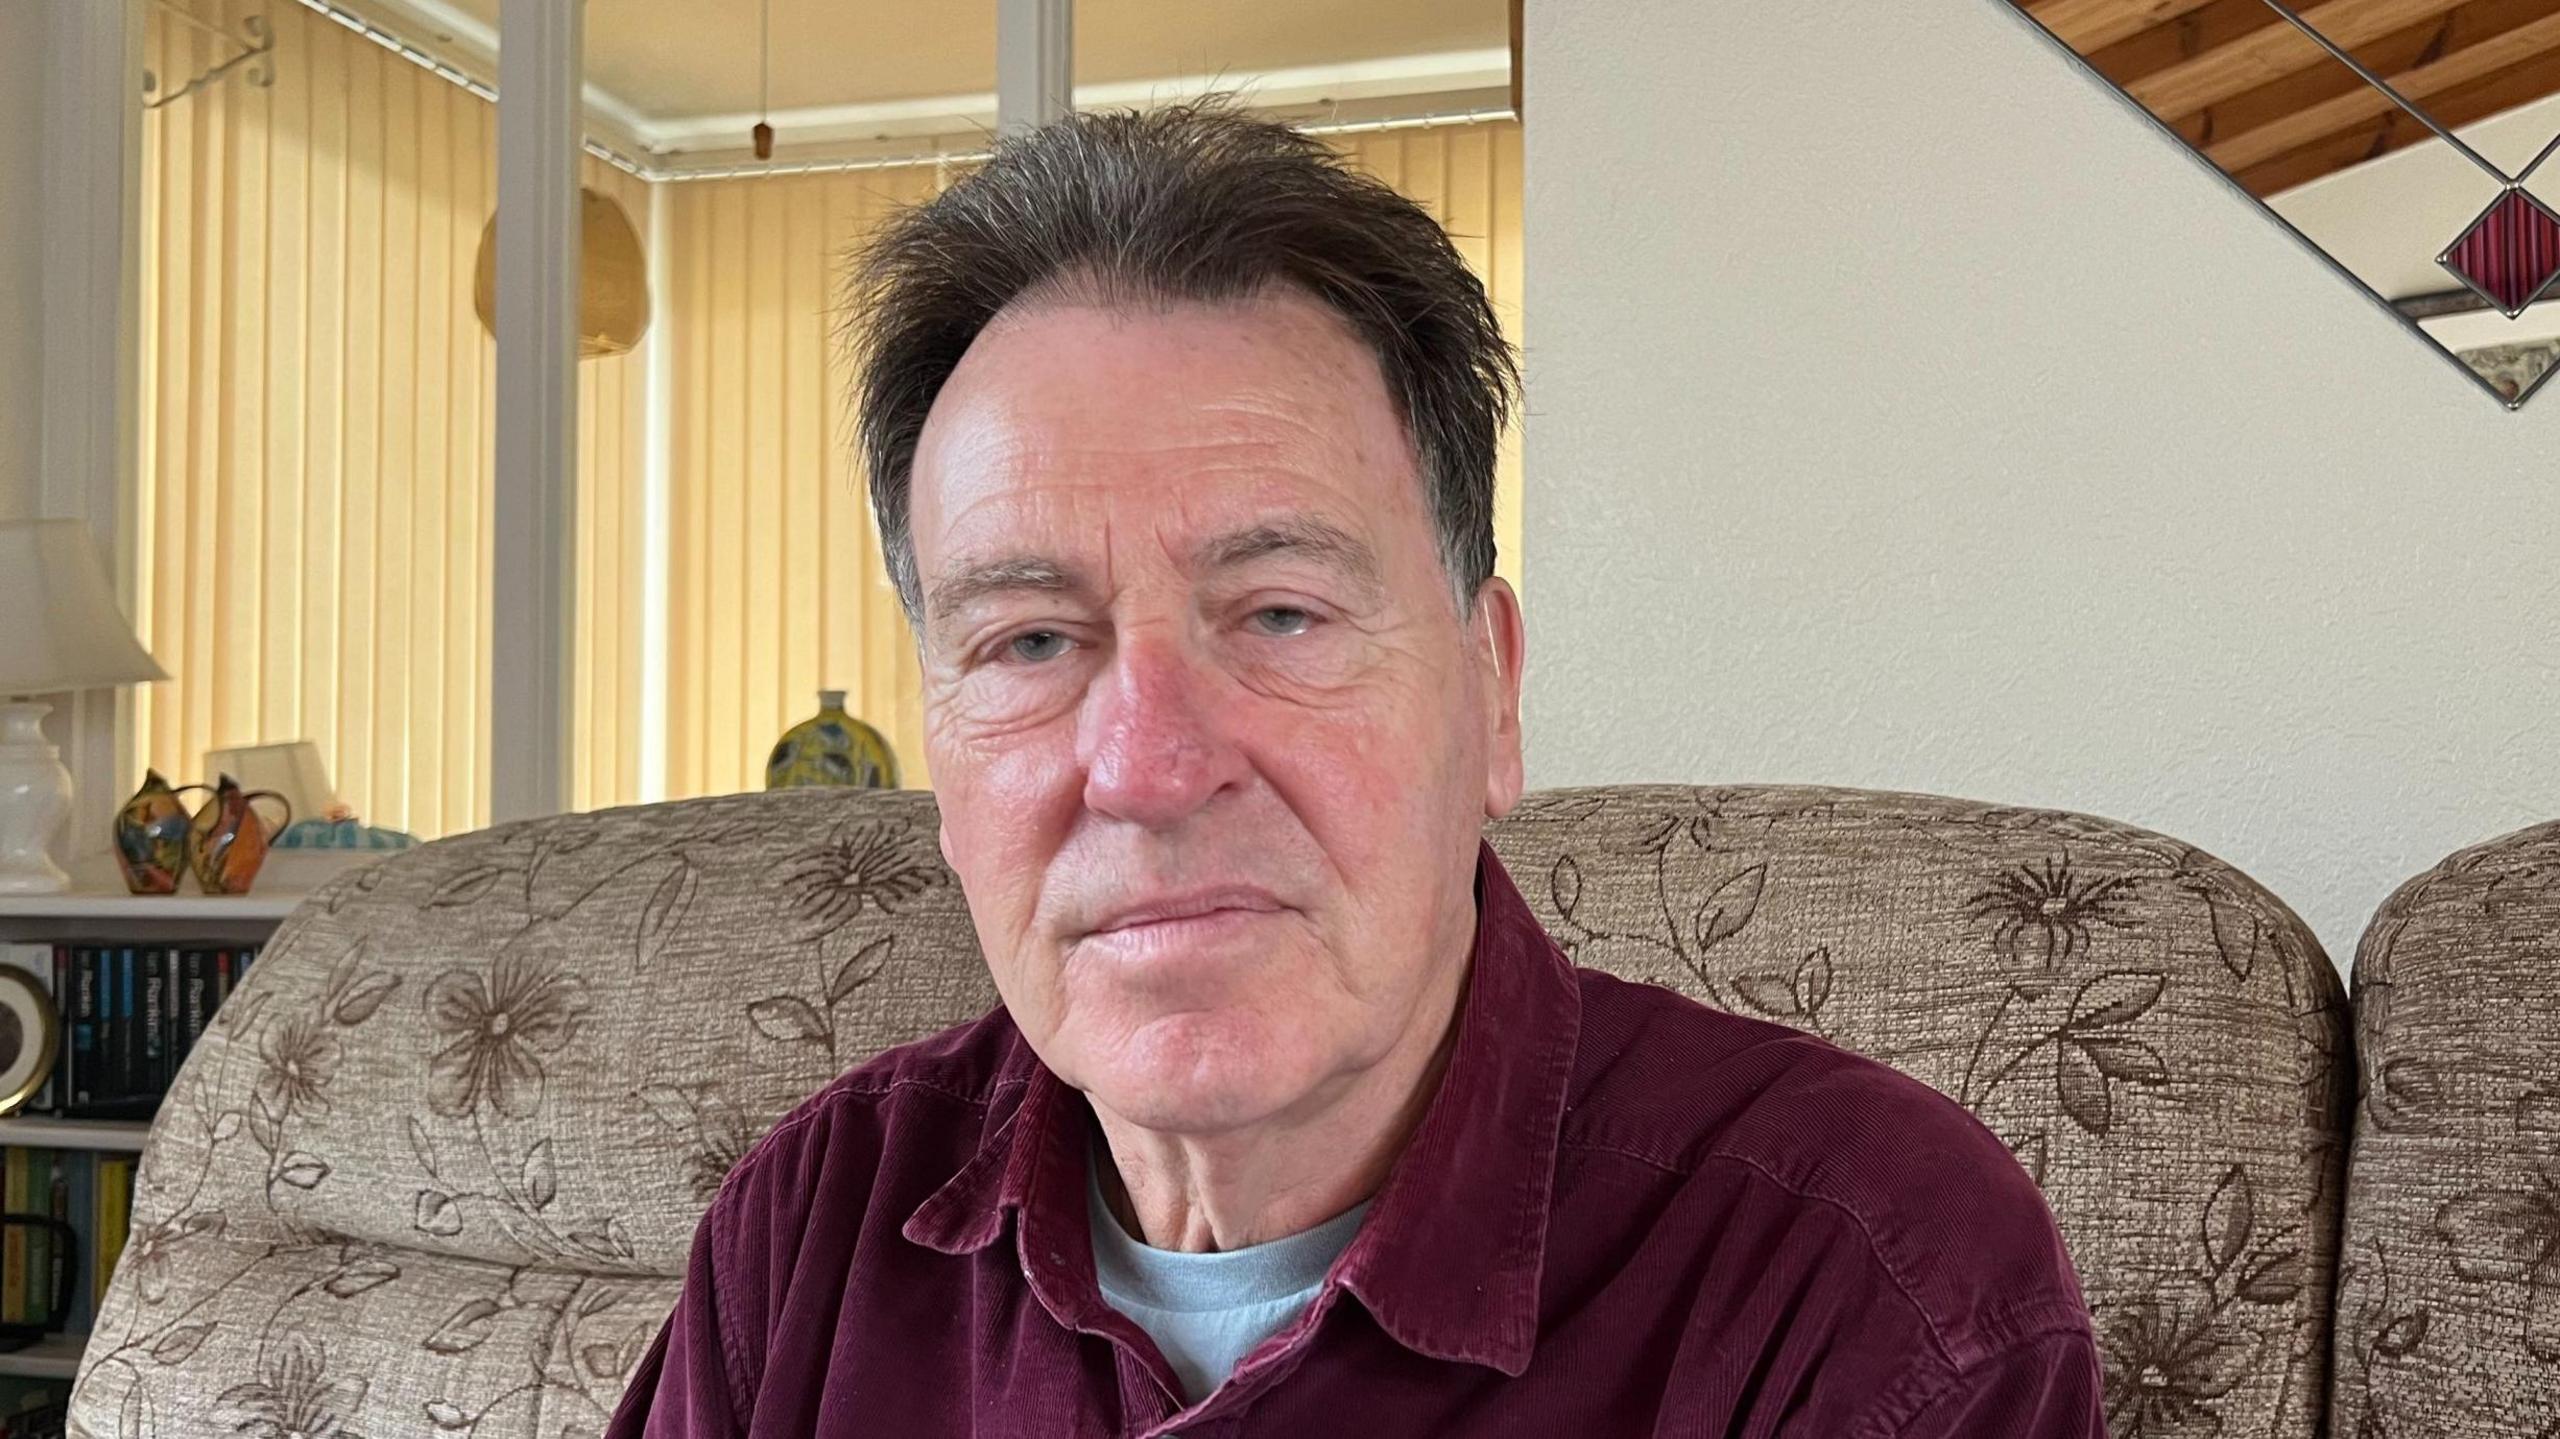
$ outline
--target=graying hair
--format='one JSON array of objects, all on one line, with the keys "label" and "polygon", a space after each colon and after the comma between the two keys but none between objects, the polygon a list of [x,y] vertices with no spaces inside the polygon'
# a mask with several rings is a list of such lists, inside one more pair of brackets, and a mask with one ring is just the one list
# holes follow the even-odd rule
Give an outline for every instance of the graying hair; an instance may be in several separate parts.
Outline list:
[{"label": "graying hair", "polygon": [[1382,182],[1349,169],[1322,141],[1214,98],[1167,109],[1079,114],[999,143],[984,166],[889,222],[850,271],[844,316],[859,374],[857,431],[887,567],[912,625],[922,620],[908,496],[918,438],[937,394],[976,337],[1009,303],[1062,286],[1085,287],[1111,301],[1243,299],[1276,286],[1302,290],[1337,313],[1376,356],[1411,443],[1437,529],[1440,555],[1463,619],[1494,567],[1493,492],[1499,441],[1518,392],[1518,365],[1482,286],[1432,215]]}]

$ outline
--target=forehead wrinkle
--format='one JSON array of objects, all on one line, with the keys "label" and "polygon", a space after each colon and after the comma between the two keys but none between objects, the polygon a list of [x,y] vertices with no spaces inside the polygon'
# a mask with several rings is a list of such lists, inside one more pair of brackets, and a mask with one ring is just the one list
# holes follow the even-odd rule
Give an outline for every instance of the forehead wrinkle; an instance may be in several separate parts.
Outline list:
[{"label": "forehead wrinkle", "polygon": [[1271,555],[1296,555],[1330,566],[1373,594],[1384,585],[1381,567],[1371,547],[1332,521],[1300,514],[1252,524],[1202,541],[1192,552],[1193,565],[1206,572],[1234,568]]},{"label": "forehead wrinkle", "polygon": [[1053,558],[1025,551],[967,562],[929,587],[928,616],[932,623],[947,622],[954,614],[976,600],[992,594],[1019,591],[1064,592],[1088,588],[1078,572]]}]

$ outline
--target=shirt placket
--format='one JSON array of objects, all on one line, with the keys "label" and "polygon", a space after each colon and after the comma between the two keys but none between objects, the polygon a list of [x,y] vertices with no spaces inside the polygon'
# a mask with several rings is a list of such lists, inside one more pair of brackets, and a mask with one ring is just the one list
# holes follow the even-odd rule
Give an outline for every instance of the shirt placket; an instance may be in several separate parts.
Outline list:
[{"label": "shirt placket", "polygon": [[1015,1232],[1023,1278],[1051,1319],[1071,1331],[1112,1345],[1119,1392],[1117,1439],[1156,1433],[1183,1408],[1178,1378],[1141,1328],[1102,1299],[1092,1257],[1092,1236],[1086,1227],[1083,1172],[1075,1166],[1081,1157],[1081,1128],[1062,1093],[1043,1093],[1031,1118],[1037,1126],[1024,1140],[1038,1146],[1022,1179]]}]

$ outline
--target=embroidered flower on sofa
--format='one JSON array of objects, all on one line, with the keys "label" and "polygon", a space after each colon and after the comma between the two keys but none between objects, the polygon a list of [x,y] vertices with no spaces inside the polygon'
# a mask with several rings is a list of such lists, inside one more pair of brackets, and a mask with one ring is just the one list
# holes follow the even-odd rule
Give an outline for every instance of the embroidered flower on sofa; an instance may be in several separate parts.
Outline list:
[{"label": "embroidered flower on sofa", "polygon": [[1765,972],[1740,974],[1733,979],[1733,988],[1744,1004],[1762,1014],[1817,1033],[1824,1033],[1823,1012],[1832,992],[1836,971],[1827,946],[1818,946],[1807,953],[1790,973]]},{"label": "embroidered flower on sofa", "polygon": [[[2397,1364],[2426,1365],[2434,1360],[2426,1351],[2434,1314],[2426,1304],[2395,1299],[2398,1289],[2387,1244],[2378,1236],[2368,1236],[2363,1243],[2370,1256],[2345,1257],[2339,1272],[2335,1311],[2340,1341],[2335,1352],[2340,1367],[2332,1388],[2342,1401],[2333,1412],[2333,1432],[2352,1432],[2356,1439],[2389,1439],[2397,1423],[2386,1401],[2409,1392],[2409,1386],[2396,1382],[2375,1383],[2376,1372]],[[2357,1413],[2352,1431],[2344,1430],[2347,1402],[2355,1403]]]},{"label": "embroidered flower on sofa", "polygon": [[328,1371],[325,1347],[303,1333],[288,1333],[263,1356],[255,1379],[226,1389],[216,1400],[233,1433],[257,1439],[365,1439],[351,1424],[363,1406],[369,1384],[361,1377],[332,1378]]},{"label": "embroidered flower on sofa", "polygon": [[200,1234],[220,1234],[226,1217],[219,1211],[201,1211],[134,1231],[117,1263],[120,1270],[129,1269],[145,1305],[156,1305],[166,1299],[176,1252]]},{"label": "embroidered flower on sofa", "polygon": [[707,1125],[697,1134],[694,1146],[687,1155],[688,1170],[693,1198],[706,1205],[717,1196],[727,1176],[744,1158],[749,1141],[741,1124],[725,1127]]},{"label": "embroidered flower on sofa", "polygon": [[2089,876],[2076,872],[2067,854],[2046,860],[2042,866],[2022,864],[1993,878],[1987,887],[1965,900],[1967,918],[1993,924],[1992,946],[2004,961],[2014,966],[2031,963],[2048,970],[2087,951],[2097,928],[2129,929],[2135,923],[2124,911],[2135,896],[2136,880],[2130,876]]},{"label": "embroidered flower on sofa", "polygon": [[2394,986],[2385,980],[2360,984],[2355,1002],[2358,1097],[2375,1129],[2384,1133],[2404,1132],[2420,1126],[2445,1100],[2444,1083],[2439,1070],[2425,1058],[2405,1053],[2394,1054],[2390,1019]]},{"label": "embroidered flower on sofa", "polygon": [[2101,1329],[2106,1410],[2113,1439],[2150,1439],[2154,1436],[2219,1433],[2223,1424],[2216,1405],[2246,1378],[2254,1362],[2258,1339],[2219,1323],[2210,1305],[2185,1303],[2153,1296],[2118,1307],[2109,1313]]},{"label": "embroidered flower on sofa", "polygon": [[797,852],[780,875],[794,913],[801,923],[800,939],[820,938],[858,917],[867,903],[885,914],[895,914],[895,906],[942,882],[945,873],[907,827],[879,821],[840,824],[826,841]]},{"label": "embroidered flower on sofa", "polygon": [[2082,982],[2065,1005],[2042,985],[2011,984],[1975,1044],[1955,1097],[1980,1117],[1994,1093],[2050,1048],[2054,1067],[2054,1104],[2084,1132],[2103,1138],[2123,1119],[2123,1086],[2158,1090],[2171,1081],[2164,1055],[2136,1035],[2135,1025],[2156,1008],[2166,991],[2167,973],[2153,970],[2119,970],[2102,973]]},{"label": "embroidered flower on sofa", "polygon": [[706,1204],[715,1197],[730,1171],[742,1160],[751,1138],[745,1118],[739,1109],[709,1085],[691,1087],[652,1085],[637,1092],[637,1096],[661,1122],[676,1133],[686,1145],[683,1162],[695,1200]]},{"label": "embroidered flower on sofa", "polygon": [[524,1118],[539,1109],[546,1073],[543,1061],[573,1039],[586,1005],[583,987],[575,976],[543,970],[519,955],[502,953],[485,978],[476,970],[446,969],[429,985],[424,1000],[427,1016],[441,1043],[429,1063],[428,1104],[437,1113],[458,1119],[484,1107],[508,1118]]},{"label": "embroidered flower on sofa", "polygon": [[329,1108],[325,1091],[343,1054],[339,1041],[330,1034],[326,1021],[315,1015],[296,1014],[268,1026],[259,1043],[261,1065],[257,1085],[274,1113],[326,1114]]},{"label": "embroidered flower on sofa", "polygon": [[2456,1196],[2439,1208],[2434,1229],[2448,1246],[2452,1268],[2459,1277],[2472,1282],[2509,1283],[2521,1281],[2525,1286],[2524,1338],[2527,1351],[2540,1362],[2560,1362],[2560,1177],[2547,1168],[2533,1173],[2524,1187],[2476,1190]]}]

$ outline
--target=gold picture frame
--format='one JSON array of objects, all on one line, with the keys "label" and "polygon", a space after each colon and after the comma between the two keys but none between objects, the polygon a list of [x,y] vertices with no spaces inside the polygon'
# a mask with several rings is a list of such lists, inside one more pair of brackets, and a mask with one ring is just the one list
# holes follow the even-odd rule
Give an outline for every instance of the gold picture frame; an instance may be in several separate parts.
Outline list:
[{"label": "gold picture frame", "polygon": [[23,1108],[50,1079],[61,1044],[61,1023],[51,996],[27,971],[11,966],[0,966],[0,1116],[14,1115]]}]

